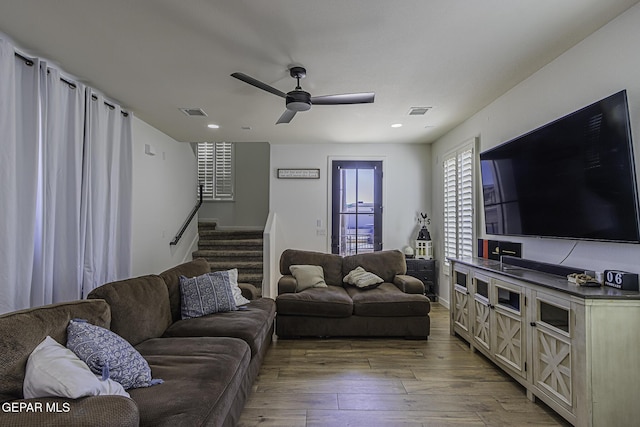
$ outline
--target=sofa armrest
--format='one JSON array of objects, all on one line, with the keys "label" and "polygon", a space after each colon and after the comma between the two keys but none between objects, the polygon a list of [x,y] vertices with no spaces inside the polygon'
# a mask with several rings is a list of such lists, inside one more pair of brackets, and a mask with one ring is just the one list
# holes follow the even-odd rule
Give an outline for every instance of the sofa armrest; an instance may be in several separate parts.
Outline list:
[{"label": "sofa armrest", "polygon": [[399,274],[394,277],[394,284],[402,291],[406,293],[413,294],[425,294],[425,288],[423,282],[416,278],[412,276]]},{"label": "sofa armrest", "polygon": [[284,275],[279,279],[278,284],[278,295],[286,293],[295,293],[296,288],[297,286],[297,282],[295,278],[291,275]]},{"label": "sofa armrest", "polygon": [[1,402],[2,408],[0,412],[0,425],[29,427],[34,426],[83,426],[106,427],[116,426],[135,427],[139,426],[139,411],[137,405],[132,399],[122,396],[93,396],[77,399],[55,398],[20,399]]},{"label": "sofa armrest", "polygon": [[243,298],[244,297],[249,300],[256,300],[256,299],[260,298],[260,294],[258,290],[254,285],[247,283],[238,283],[238,286],[241,290]]}]

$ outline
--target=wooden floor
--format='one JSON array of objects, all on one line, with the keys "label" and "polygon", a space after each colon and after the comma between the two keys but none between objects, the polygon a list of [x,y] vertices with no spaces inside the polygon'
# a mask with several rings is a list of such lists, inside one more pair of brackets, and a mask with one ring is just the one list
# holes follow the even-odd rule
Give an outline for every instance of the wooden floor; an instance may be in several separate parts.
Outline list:
[{"label": "wooden floor", "polygon": [[568,426],[561,418],[541,403],[533,403],[526,398],[524,389],[478,353],[472,353],[464,341],[449,334],[448,310],[434,302],[431,315],[431,335],[428,341],[415,341],[400,339],[302,339],[275,341],[268,353],[241,417],[239,426],[309,427],[316,426],[392,426]]}]

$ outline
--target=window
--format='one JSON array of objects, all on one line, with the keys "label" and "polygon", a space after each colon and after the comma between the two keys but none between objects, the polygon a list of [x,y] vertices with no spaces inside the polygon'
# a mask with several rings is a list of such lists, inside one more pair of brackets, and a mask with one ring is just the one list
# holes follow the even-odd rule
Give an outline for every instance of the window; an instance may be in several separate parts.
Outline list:
[{"label": "window", "polygon": [[332,161],[332,253],[345,256],[382,250],[382,161],[345,161]]},{"label": "window", "polygon": [[474,166],[474,154],[475,138],[457,150],[446,155],[444,159],[444,245],[445,265],[449,266],[446,257],[452,257],[459,258],[473,256],[473,238],[474,232],[473,228],[474,202],[473,192],[474,186],[473,174]]},{"label": "window", "polygon": [[234,196],[234,144],[229,142],[201,142],[197,144],[198,176],[199,184],[203,185],[203,200],[233,200]]}]

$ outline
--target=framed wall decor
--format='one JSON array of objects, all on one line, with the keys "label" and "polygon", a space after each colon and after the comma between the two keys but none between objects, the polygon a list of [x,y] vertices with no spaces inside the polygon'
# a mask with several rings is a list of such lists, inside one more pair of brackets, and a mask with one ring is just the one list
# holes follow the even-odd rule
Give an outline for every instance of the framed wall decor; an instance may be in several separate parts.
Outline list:
[{"label": "framed wall decor", "polygon": [[277,178],[282,179],[320,179],[320,168],[277,168]]}]

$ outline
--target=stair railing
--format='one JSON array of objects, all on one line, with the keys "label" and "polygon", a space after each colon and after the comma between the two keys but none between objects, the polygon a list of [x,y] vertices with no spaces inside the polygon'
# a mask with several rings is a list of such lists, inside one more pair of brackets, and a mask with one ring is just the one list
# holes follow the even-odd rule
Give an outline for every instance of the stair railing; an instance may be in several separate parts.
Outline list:
[{"label": "stair railing", "polygon": [[186,230],[192,220],[201,206],[203,202],[203,186],[201,183],[199,186],[199,200],[192,210],[188,217],[179,231],[174,238],[170,243],[172,246],[177,244]]}]

